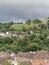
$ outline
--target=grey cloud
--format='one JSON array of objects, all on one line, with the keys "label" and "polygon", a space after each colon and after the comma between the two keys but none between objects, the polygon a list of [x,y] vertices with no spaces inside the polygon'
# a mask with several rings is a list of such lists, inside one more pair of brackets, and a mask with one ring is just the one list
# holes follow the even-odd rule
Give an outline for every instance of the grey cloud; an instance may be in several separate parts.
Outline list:
[{"label": "grey cloud", "polygon": [[0,0],[0,21],[10,21],[8,20],[19,21],[17,20],[21,21],[19,20],[24,20],[36,18],[45,18],[49,16],[49,0]]}]

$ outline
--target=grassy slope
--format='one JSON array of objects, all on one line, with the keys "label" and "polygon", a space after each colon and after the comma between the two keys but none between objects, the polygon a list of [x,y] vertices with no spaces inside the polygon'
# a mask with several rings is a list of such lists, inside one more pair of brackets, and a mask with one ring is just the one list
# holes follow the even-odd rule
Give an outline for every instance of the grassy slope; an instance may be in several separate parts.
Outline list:
[{"label": "grassy slope", "polygon": [[42,24],[47,24],[47,20],[46,19],[42,21],[44,23]]},{"label": "grassy slope", "polygon": [[[29,26],[28,24],[14,24],[9,28],[12,28],[16,30],[21,30],[24,25],[28,30]],[[31,23],[30,27],[33,27],[34,25],[37,26],[38,24]],[[46,24],[47,22],[46,18],[45,20],[42,21],[43,24]]]},{"label": "grassy slope", "polygon": [[[10,27],[16,30],[21,30],[23,26],[27,28],[28,30],[29,26],[29,25],[27,24],[14,24]],[[31,27],[34,25],[32,24],[30,26]]]}]

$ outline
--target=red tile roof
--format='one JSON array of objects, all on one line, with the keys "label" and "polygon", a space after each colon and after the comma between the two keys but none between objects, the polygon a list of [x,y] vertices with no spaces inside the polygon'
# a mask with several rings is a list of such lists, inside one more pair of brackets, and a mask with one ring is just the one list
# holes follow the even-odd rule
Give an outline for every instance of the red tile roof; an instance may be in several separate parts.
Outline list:
[{"label": "red tile roof", "polygon": [[49,63],[44,63],[46,64],[42,64],[45,65],[49,65]]}]

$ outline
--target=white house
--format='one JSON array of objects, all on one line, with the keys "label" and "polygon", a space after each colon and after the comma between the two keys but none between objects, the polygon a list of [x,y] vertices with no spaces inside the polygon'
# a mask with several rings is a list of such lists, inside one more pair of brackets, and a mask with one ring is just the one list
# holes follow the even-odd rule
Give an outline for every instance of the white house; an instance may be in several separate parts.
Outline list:
[{"label": "white house", "polygon": [[2,37],[5,37],[5,33],[0,33],[1,38]]}]

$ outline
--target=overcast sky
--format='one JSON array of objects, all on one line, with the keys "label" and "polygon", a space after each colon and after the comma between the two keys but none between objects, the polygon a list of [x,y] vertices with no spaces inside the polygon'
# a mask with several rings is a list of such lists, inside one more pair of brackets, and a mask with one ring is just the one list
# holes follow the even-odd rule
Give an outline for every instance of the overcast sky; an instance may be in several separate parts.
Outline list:
[{"label": "overcast sky", "polygon": [[43,18],[41,19],[49,17],[49,0],[0,0],[0,22],[13,21],[24,21],[30,19],[39,18]]}]

